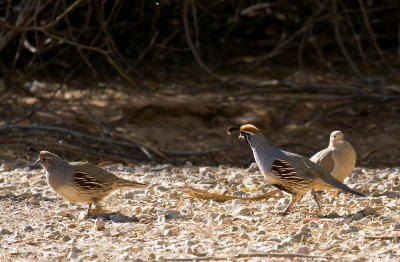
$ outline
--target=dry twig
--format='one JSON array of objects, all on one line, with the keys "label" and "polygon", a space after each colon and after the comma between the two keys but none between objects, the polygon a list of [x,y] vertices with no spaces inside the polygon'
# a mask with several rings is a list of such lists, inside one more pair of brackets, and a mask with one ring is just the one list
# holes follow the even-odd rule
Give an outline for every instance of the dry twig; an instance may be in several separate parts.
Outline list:
[{"label": "dry twig", "polygon": [[328,256],[320,256],[308,255],[293,253],[240,253],[239,254],[231,256],[215,256],[201,257],[199,256],[187,258],[166,258],[162,260],[165,261],[198,261],[219,260],[232,260],[242,258],[258,258],[256,257],[263,258],[269,257],[284,258],[300,258],[321,259],[329,259],[332,257]]}]

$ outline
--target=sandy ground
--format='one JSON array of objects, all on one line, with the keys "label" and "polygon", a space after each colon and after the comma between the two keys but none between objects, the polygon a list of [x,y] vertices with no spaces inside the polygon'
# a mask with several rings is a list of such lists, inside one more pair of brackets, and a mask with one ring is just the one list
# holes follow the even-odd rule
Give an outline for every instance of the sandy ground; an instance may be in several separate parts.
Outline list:
[{"label": "sandy ground", "polygon": [[330,192],[321,195],[322,212],[326,217],[321,218],[312,197],[308,195],[292,208],[292,212],[283,218],[279,213],[288,202],[289,196],[285,194],[270,199],[253,202],[233,200],[223,203],[192,198],[187,192],[184,181],[194,187],[220,193],[253,196],[271,190],[271,186],[265,185],[259,172],[255,170],[222,166],[194,166],[189,163],[182,167],[168,165],[138,165],[133,167],[115,164],[104,167],[123,178],[150,183],[148,189],[117,191],[102,203],[107,213],[96,217],[85,218],[87,205],[71,205],[64,201],[47,185],[43,170],[33,166],[18,166],[0,173],[0,260],[5,261],[66,261],[83,261],[87,260],[98,261],[156,261],[167,260],[171,261],[210,260],[225,259],[231,261],[259,261],[267,259],[285,261],[289,259],[305,261],[314,259],[320,261],[392,261],[400,259],[400,214],[398,210],[400,203],[400,186],[399,182],[400,168],[375,169],[357,168],[345,182],[351,187],[368,194],[366,198],[343,194],[334,197]]}]

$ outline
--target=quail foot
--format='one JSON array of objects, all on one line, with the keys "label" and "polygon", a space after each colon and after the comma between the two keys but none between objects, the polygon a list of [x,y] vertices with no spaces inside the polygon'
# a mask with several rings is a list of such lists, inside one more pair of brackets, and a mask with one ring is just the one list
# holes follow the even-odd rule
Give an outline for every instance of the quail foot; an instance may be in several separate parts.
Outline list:
[{"label": "quail foot", "polygon": [[48,184],[64,199],[72,203],[85,203],[89,205],[87,213],[88,217],[90,214],[92,203],[97,205],[100,201],[114,191],[119,189],[128,188],[136,188],[145,187],[148,185],[141,183],[127,180],[119,178],[113,174],[93,164],[85,162],[67,162],[60,157],[48,151],[41,151],[40,153],[30,147],[29,150],[37,152],[39,157],[36,163],[41,165],[46,171],[46,176]]},{"label": "quail foot", "polygon": [[[364,195],[350,188],[339,181],[332,176],[320,166],[308,159],[300,155],[284,151],[274,147],[266,137],[262,135],[254,125],[248,124],[240,126],[231,126],[228,130],[228,135],[234,130],[239,130],[240,134],[239,138],[244,139],[247,144],[251,147],[256,162],[266,181],[277,188],[282,190],[292,195],[291,201],[285,209],[283,213],[285,216],[289,211],[290,207],[303,197],[308,191],[330,188],[337,188],[356,195],[362,196]],[[321,213],[320,203],[313,193],[314,200],[317,204],[319,212]]]}]

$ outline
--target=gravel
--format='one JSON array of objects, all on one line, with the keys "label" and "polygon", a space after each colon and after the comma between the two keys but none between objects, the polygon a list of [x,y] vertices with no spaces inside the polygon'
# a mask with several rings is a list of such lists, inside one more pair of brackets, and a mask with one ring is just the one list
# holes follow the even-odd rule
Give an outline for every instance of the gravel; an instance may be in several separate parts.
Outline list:
[{"label": "gravel", "polygon": [[[105,213],[95,217],[86,218],[87,205],[69,204],[63,200],[46,184],[43,171],[39,169],[17,168],[5,165],[0,173],[0,238],[2,249],[0,257],[3,261],[22,260],[34,261],[41,260],[89,260],[102,261],[106,260],[155,261],[166,259],[187,259],[220,257],[234,260],[241,254],[239,261],[259,261],[265,259],[262,255],[268,253],[275,259],[285,261],[288,257],[305,256],[318,258],[322,260],[371,261],[400,259],[400,250],[398,242],[400,235],[400,205],[399,168],[374,169],[357,168],[345,182],[351,187],[370,194],[366,197],[359,197],[341,193],[336,197],[329,190],[319,195],[323,213],[319,216],[317,207],[309,193],[293,207],[287,216],[279,215],[291,197],[286,194],[265,200],[251,202],[232,200],[222,203],[209,200],[195,199],[187,194],[185,182],[194,187],[212,192],[231,194],[239,192],[248,196],[254,196],[273,189],[265,183],[257,170],[225,167],[196,167],[189,163],[182,167],[167,165],[137,165],[133,168],[121,165],[112,165],[115,174],[126,179],[138,180],[151,184],[147,189],[117,191],[101,203]],[[250,257],[243,258],[244,254],[254,254]]]}]

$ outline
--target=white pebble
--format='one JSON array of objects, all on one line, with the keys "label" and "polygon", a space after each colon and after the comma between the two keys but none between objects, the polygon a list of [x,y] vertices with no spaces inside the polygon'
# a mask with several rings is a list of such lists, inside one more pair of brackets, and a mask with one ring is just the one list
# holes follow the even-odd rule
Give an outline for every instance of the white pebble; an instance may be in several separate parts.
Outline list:
[{"label": "white pebble", "polygon": [[95,229],[98,230],[103,230],[105,228],[106,222],[102,219],[98,219],[100,218],[96,219],[95,224]]}]

